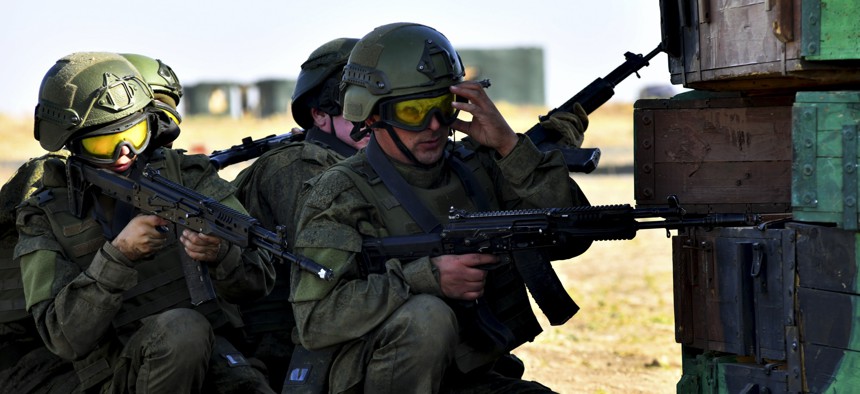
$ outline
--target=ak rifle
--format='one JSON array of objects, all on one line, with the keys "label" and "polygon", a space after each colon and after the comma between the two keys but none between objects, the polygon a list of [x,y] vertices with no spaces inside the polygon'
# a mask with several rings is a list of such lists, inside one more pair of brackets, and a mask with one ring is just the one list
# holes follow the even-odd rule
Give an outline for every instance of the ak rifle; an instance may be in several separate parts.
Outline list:
[{"label": "ak rifle", "polygon": [[[71,208],[76,216],[81,217],[86,191],[95,188],[103,195],[132,205],[143,213],[159,216],[182,228],[217,237],[243,248],[253,247],[267,251],[280,261],[290,262],[322,279],[333,280],[333,271],[305,257],[292,254],[286,250],[286,238],[282,228],[276,233],[265,229],[258,220],[164,177],[148,165],[141,169],[134,168],[128,176],[92,166],[73,156],[68,161],[69,176],[72,181],[69,195]],[[196,305],[214,298],[215,294],[208,274],[206,265],[192,259],[182,252],[183,258],[182,266],[188,286],[192,301]]]},{"label": "ak rifle", "polygon": [[539,252],[552,261],[572,258],[584,252],[592,241],[625,240],[633,239],[640,229],[666,229],[668,237],[669,230],[693,227],[720,227],[753,226],[761,223],[761,217],[753,214],[733,213],[687,214],[680,204],[676,196],[670,196],[666,207],[634,208],[629,205],[584,206],[505,211],[477,212],[473,213],[452,209],[449,215],[449,223],[445,224],[440,232],[425,234],[364,239],[362,253],[368,272],[380,272],[389,258],[414,259],[426,256],[455,255],[473,253],[493,254],[501,257],[498,265],[511,263],[513,253],[526,250]]},{"label": "ak rifle", "polygon": [[209,156],[210,162],[218,171],[230,165],[257,158],[268,151],[284,143],[304,140],[304,133],[295,133],[291,132],[277,135],[271,135],[255,140],[250,137],[246,137],[241,140],[241,144],[232,146],[226,149],[213,151]]},{"label": "ak rifle", "polygon": [[573,112],[574,104],[578,102],[588,114],[592,112],[607,102],[614,94],[614,87],[631,75],[636,74],[639,78],[638,71],[642,68],[649,65],[649,61],[663,50],[659,44],[657,47],[645,56],[629,52],[625,52],[626,61],[604,77],[595,80],[560,106],[541,116],[540,121],[525,133],[541,151],[560,150],[564,156],[569,171],[574,172],[590,173],[598,166],[601,152],[599,148],[577,148],[559,145],[561,135],[555,131],[545,129],[540,123],[558,111]]}]

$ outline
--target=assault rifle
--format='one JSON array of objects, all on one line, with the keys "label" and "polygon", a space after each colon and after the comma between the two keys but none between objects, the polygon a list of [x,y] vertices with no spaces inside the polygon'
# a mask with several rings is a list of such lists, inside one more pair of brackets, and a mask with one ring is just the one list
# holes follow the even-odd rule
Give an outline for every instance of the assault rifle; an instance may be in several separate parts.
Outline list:
[{"label": "assault rifle", "polygon": [[241,140],[241,144],[232,146],[226,149],[213,151],[209,156],[211,162],[216,169],[220,170],[230,165],[260,157],[264,153],[281,144],[289,142],[300,141],[306,137],[303,133],[293,133],[291,132],[278,135],[271,135],[255,140],[250,137],[246,137]]},{"label": "assault rifle", "polygon": [[[651,59],[661,52],[663,48],[659,45],[645,56],[628,52],[624,53],[627,60],[603,78],[598,78],[559,107],[555,108],[539,118],[541,122],[545,120],[558,111],[573,112],[573,105],[578,102],[588,114],[592,112],[608,101],[614,94],[614,87],[634,73],[639,77],[638,72],[641,68],[648,66]],[[577,172],[590,173],[597,167],[600,156],[600,148],[576,148],[558,145],[561,136],[558,132],[545,129],[539,122],[525,133],[541,151],[559,150],[563,153],[570,172]]]},{"label": "assault rifle", "polygon": [[583,253],[586,249],[569,247],[578,241],[630,240],[634,238],[639,229],[666,229],[668,237],[669,230],[691,227],[715,227],[752,226],[761,222],[761,217],[753,214],[731,213],[720,213],[688,215],[681,206],[676,196],[669,196],[667,207],[635,208],[628,205],[585,206],[471,213],[451,208],[449,215],[449,223],[443,226],[440,232],[425,234],[366,239],[363,243],[363,257],[370,273],[390,258],[406,259],[453,254],[482,253],[499,255],[501,265],[510,263],[510,253],[522,250],[539,250],[554,260],[568,259]]},{"label": "assault rifle", "polygon": [[[305,257],[294,255],[286,251],[286,242],[283,228],[279,228],[277,234],[265,229],[257,219],[244,214],[184,186],[169,180],[147,165],[141,170],[136,169],[128,176],[88,165],[73,156],[68,159],[69,178],[73,183],[69,194],[70,206],[76,216],[80,217],[83,210],[84,192],[92,187],[97,188],[101,193],[118,201],[125,202],[145,213],[159,216],[181,227],[208,235],[213,235],[243,248],[254,247],[268,251],[281,262],[289,261],[325,280],[333,280],[333,271]],[[181,254],[186,257],[183,263],[183,269],[193,303],[197,305],[216,297],[208,275],[206,265],[190,259],[186,254]]]},{"label": "assault rifle", "polygon": [[687,215],[676,196],[670,196],[668,207],[634,208],[628,205],[587,206],[473,213],[452,209],[449,214],[449,223],[443,226],[440,232],[415,235],[365,239],[362,246],[363,269],[367,274],[383,272],[388,258],[414,259],[426,256],[454,255],[473,253],[493,254],[499,257],[498,263],[481,266],[486,270],[514,268],[552,325],[563,324],[580,309],[569,296],[552,268],[550,261],[568,259],[584,253],[593,241],[633,239],[639,229],[666,229],[668,237],[669,230],[689,227],[752,226],[762,221],[758,215],[746,214],[723,214]]}]

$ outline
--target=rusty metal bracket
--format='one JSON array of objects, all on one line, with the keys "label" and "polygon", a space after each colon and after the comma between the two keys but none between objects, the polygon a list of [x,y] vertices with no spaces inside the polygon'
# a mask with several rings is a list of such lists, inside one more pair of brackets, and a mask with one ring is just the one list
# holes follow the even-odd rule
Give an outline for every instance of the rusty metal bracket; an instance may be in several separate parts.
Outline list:
[{"label": "rusty metal bracket", "polygon": [[752,243],[752,252],[753,252],[751,268],[751,277],[759,279],[760,287],[762,293],[767,293],[767,271],[765,266],[766,260],[766,253],[764,245],[759,242]]},{"label": "rusty metal bracket", "polygon": [[768,11],[773,11],[775,14],[773,20],[773,33],[780,42],[785,43],[793,41],[794,37],[793,31],[794,27],[794,0],[768,0]]},{"label": "rusty metal bracket", "polygon": [[802,0],[801,5],[802,14],[801,17],[801,32],[802,30],[800,52],[802,57],[812,57],[820,55],[821,31],[821,4],[820,0]]},{"label": "rusty metal bracket", "polygon": [[818,203],[816,188],[817,122],[817,107],[808,106],[806,107],[795,107],[793,111],[792,134],[795,155],[793,167],[792,184],[793,191],[792,196],[792,206],[796,207],[809,208],[817,207]]}]

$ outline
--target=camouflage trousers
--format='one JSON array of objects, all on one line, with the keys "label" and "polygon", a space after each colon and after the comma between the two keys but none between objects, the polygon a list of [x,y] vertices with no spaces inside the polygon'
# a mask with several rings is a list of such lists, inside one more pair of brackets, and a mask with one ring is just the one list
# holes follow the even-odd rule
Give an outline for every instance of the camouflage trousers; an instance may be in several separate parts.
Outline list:
[{"label": "camouflage trousers", "polygon": [[173,309],[141,320],[142,326],[131,336],[117,361],[112,380],[101,389],[102,393],[158,393],[165,392],[188,393],[275,393],[269,387],[262,373],[252,366],[228,340],[214,333],[209,322],[201,313],[188,309]]},{"label": "camouflage trousers", "polygon": [[458,326],[453,311],[439,297],[418,294],[411,297],[376,329],[361,339],[345,344],[332,364],[329,380],[330,392],[402,393],[405,389],[416,393],[434,393],[439,391],[442,376],[453,360],[458,341]]},{"label": "camouflage trousers", "polygon": [[[523,380],[518,377],[505,376],[492,369],[493,365],[463,375],[454,364],[454,357],[460,340],[458,324],[453,310],[440,298],[428,295],[414,295],[381,325],[362,339],[346,345],[335,358],[329,377],[330,393],[400,393],[406,390],[416,393],[482,394],[511,393],[554,393],[550,389],[536,382]],[[364,376],[356,375],[356,371],[364,370]]]}]

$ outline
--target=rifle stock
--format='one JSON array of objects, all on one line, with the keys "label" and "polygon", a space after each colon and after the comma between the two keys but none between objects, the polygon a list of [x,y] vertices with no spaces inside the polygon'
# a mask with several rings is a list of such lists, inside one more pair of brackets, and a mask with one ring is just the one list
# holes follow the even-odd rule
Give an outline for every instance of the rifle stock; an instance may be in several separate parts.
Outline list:
[{"label": "rifle stock", "polygon": [[[97,188],[102,194],[117,200],[126,202],[145,213],[159,216],[181,227],[204,234],[216,236],[226,241],[244,248],[254,247],[266,250],[281,262],[289,261],[325,280],[333,280],[333,271],[307,258],[289,253],[286,249],[286,241],[282,228],[275,233],[264,228],[258,220],[164,177],[147,165],[140,171],[134,171],[128,177],[109,170],[93,167],[73,157],[68,160],[69,178],[73,180],[73,186],[69,193],[71,209],[76,216],[81,216],[83,193],[91,187]],[[183,269],[193,301],[199,303],[214,298],[214,291],[211,287],[205,265],[185,257]]]},{"label": "rifle stock", "polygon": [[[604,77],[595,80],[560,106],[541,116],[539,121],[543,121],[558,111],[573,112],[574,103],[579,103],[588,115],[607,102],[614,94],[614,87],[632,74],[638,74],[638,70],[649,65],[650,60],[663,50],[659,44],[657,47],[645,56],[629,52],[625,52],[626,61]],[[539,122],[525,133],[541,151],[561,150],[565,158],[569,171],[576,172],[590,173],[596,168],[599,162],[600,154],[599,148],[577,148],[559,145],[558,141],[562,138],[558,132],[545,129]]]}]

